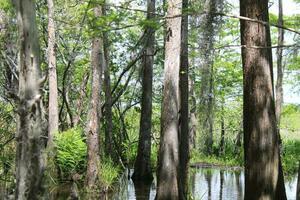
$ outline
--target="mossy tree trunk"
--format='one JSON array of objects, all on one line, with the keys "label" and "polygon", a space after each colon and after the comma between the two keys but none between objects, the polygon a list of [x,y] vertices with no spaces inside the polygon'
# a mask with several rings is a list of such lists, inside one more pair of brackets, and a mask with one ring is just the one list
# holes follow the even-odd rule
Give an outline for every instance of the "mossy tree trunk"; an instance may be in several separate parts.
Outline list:
[{"label": "mossy tree trunk", "polygon": [[181,49],[181,17],[172,17],[177,15],[181,15],[182,9],[181,11],[182,1],[180,0],[168,0],[167,2],[168,6],[166,24],[165,58],[164,71],[164,84],[163,99],[161,115],[161,132],[158,163],[157,174],[157,189],[156,200],[174,200],[179,199],[179,185],[178,181],[179,159],[179,140],[178,136],[180,103],[179,84],[180,57]]},{"label": "mossy tree trunk", "polygon": [[43,151],[46,145],[47,127],[44,116],[41,88],[44,81],[41,77],[40,66],[40,49],[36,22],[35,1],[31,0],[16,0],[15,3],[19,28],[19,40],[20,44],[19,61],[19,78],[18,107],[18,114],[16,140],[16,182],[15,199],[22,200],[37,200],[41,198],[42,194],[42,184],[44,168],[44,162]]}]

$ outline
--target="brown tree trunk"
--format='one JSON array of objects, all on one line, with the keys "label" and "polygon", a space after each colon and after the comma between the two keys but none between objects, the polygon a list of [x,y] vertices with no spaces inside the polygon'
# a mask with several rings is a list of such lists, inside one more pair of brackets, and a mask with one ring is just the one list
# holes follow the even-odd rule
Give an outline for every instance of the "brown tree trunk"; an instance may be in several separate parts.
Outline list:
[{"label": "brown tree trunk", "polygon": [[[151,27],[147,27],[145,31],[145,49],[142,61],[143,74],[142,77],[142,89],[141,112],[139,138],[139,139],[137,156],[135,162],[133,177],[134,180],[152,180],[151,161],[151,137],[152,115],[152,92],[153,70],[153,65],[154,55],[155,47],[154,49],[155,39],[155,30]],[[155,0],[148,0],[147,13],[147,20],[153,20],[155,11]]]},{"label": "brown tree trunk", "polygon": [[[279,156],[278,152],[279,144],[277,132],[274,97],[273,79],[272,53],[270,48],[265,48],[255,49],[250,46],[259,46],[264,47],[271,46],[270,31],[269,27],[257,23],[241,20],[241,44],[247,46],[242,49],[242,56],[244,83],[244,105],[243,109],[244,119],[244,143],[245,165],[245,200],[271,200],[275,199],[277,182],[278,182]],[[268,0],[259,1],[253,0],[240,0],[240,11],[242,16],[269,22],[268,9]]]},{"label": "brown tree trunk", "polygon": [[[112,100],[111,83],[110,74],[109,43],[107,35],[107,33],[103,33],[104,49],[105,62],[104,75],[104,82],[105,102],[104,114],[105,116],[105,150],[107,155],[109,155],[116,162],[117,158],[115,151],[113,149],[113,131],[112,110]],[[106,7],[103,7],[103,15],[106,15]]]},{"label": "brown tree trunk", "polygon": [[179,199],[178,179],[179,161],[179,140],[178,136],[179,120],[180,99],[179,92],[179,76],[181,45],[181,18],[172,16],[181,15],[181,0],[168,0],[168,7],[166,23],[166,37],[165,50],[164,83],[163,100],[161,116],[161,132],[159,154],[157,174],[157,189],[156,200],[174,200]]},{"label": "brown tree trunk", "polygon": [[57,82],[56,65],[55,46],[56,42],[55,35],[54,9],[54,5],[53,0],[47,0],[48,6],[48,55],[49,77],[49,112],[48,139],[48,146],[52,146],[53,144],[53,136],[56,131],[58,131],[58,97]]},{"label": "brown tree trunk", "polygon": [[[188,191],[188,173],[189,151],[190,151],[189,146],[189,85],[188,76],[189,78],[188,71],[189,66],[188,53],[188,15],[184,13],[181,24],[181,43],[180,66],[180,70],[179,74],[180,78],[179,80],[180,98],[180,107],[179,130],[179,153],[180,163],[178,175],[179,191],[179,199],[183,200],[187,199]],[[187,12],[188,6],[188,0],[182,0],[182,10]]]},{"label": "brown tree trunk", "polygon": [[19,82],[18,105],[18,123],[16,137],[16,184],[15,199],[22,200],[35,200],[40,199],[42,194],[41,190],[44,167],[44,159],[42,153],[44,149],[46,141],[44,138],[47,136],[47,126],[44,117],[41,89],[43,82],[41,78],[40,65],[40,51],[35,14],[35,2],[30,0],[16,0],[15,3],[19,28],[19,40],[20,44],[19,61]]},{"label": "brown tree trunk", "polygon": [[[92,73],[91,94],[90,107],[88,115],[87,128],[86,132],[87,136],[87,148],[88,154],[86,180],[86,188],[94,190],[96,185],[98,177],[100,160],[99,149],[99,142],[100,120],[101,111],[100,106],[100,101],[101,79],[102,69],[104,61],[103,42],[103,37],[94,37],[92,41],[91,63]],[[100,6],[94,8],[95,17],[99,17],[102,16],[102,11]]]},{"label": "brown tree trunk", "polygon": [[105,105],[104,113],[105,117],[105,148],[106,154],[110,156],[114,161],[115,159],[113,148],[113,139],[112,141],[113,134],[112,136],[113,130],[112,111],[112,105],[111,86],[109,60],[109,49],[106,34],[104,34],[104,52],[106,64],[105,63],[104,75]]}]

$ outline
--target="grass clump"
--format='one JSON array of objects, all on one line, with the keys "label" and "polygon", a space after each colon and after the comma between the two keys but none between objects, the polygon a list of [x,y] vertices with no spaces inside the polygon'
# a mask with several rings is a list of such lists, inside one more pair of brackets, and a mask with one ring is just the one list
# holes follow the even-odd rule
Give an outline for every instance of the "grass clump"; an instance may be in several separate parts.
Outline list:
[{"label": "grass clump", "polygon": [[100,184],[101,182],[101,187],[106,191],[112,188],[114,183],[115,183],[119,176],[120,172],[120,167],[114,164],[112,160],[110,159],[103,159],[99,165],[100,167],[99,174]]}]

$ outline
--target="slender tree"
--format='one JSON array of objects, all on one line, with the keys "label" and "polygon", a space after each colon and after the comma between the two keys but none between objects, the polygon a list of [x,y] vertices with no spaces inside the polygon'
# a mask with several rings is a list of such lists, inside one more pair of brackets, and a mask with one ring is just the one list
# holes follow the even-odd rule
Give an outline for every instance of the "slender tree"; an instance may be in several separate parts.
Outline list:
[{"label": "slender tree", "polygon": [[217,32],[218,28],[218,20],[214,13],[221,10],[223,6],[223,0],[204,0],[204,10],[206,13],[200,22],[201,22],[202,31],[200,35],[199,47],[201,58],[201,77],[200,100],[200,113],[199,117],[201,129],[201,132],[204,137],[205,145],[205,151],[208,155],[212,153],[213,139],[213,126],[214,118],[213,114],[214,98],[214,91],[213,81],[214,83],[213,69],[214,45],[215,41],[214,37]]},{"label": "slender tree", "polygon": [[[287,200],[284,182],[284,176],[282,167],[280,151],[281,147],[280,124],[281,112],[283,101],[283,76],[284,68],[282,60],[283,56],[283,49],[280,47],[278,47],[276,52],[277,58],[277,74],[276,91],[276,95],[275,108],[277,124],[277,131],[279,143],[279,147],[278,151],[279,155],[279,174],[278,181],[276,189],[276,199],[279,200]],[[279,0],[278,19],[278,24],[279,26],[283,26],[283,15],[282,0]],[[280,28],[278,30],[278,46],[281,46],[284,44],[284,29]]]},{"label": "slender tree", "polygon": [[44,149],[46,141],[44,138],[47,136],[47,128],[44,118],[44,114],[41,90],[43,80],[42,82],[40,67],[40,51],[38,35],[36,23],[35,1],[29,0],[15,0],[14,2],[16,7],[19,30],[19,81],[18,104],[18,115],[16,139],[16,182],[15,199],[22,200],[35,200],[40,199],[42,194],[41,192],[44,167],[44,161],[42,153]]},{"label": "slender tree", "polygon": [[57,130],[58,132],[58,99],[57,80],[56,65],[55,46],[56,42],[55,35],[54,9],[54,5],[53,0],[47,0],[48,6],[48,55],[49,77],[49,115],[48,136],[48,145],[52,146],[53,140],[53,135]]},{"label": "slender tree", "polygon": [[[109,48],[109,42],[108,37],[106,31],[104,34],[103,32],[104,52],[105,59],[104,76],[104,81],[105,103],[104,115],[105,127],[105,148],[106,154],[110,156],[113,160],[117,160],[115,154],[113,150],[113,131],[112,110],[112,104],[111,83],[110,75]],[[103,6],[103,15],[106,15],[106,11],[107,7]]]},{"label": "slender tree", "polygon": [[183,13],[181,25],[181,42],[180,65],[180,71],[179,75],[180,77],[179,81],[180,97],[180,103],[179,134],[179,154],[180,162],[178,178],[179,186],[179,198],[183,200],[183,199],[187,199],[188,189],[188,169],[189,153],[190,149],[189,140],[190,139],[189,134],[189,83],[188,76],[189,78],[188,69],[189,69],[188,50],[188,0],[182,0],[182,9]]},{"label": "slender tree", "polygon": [[[92,39],[91,64],[92,72],[91,95],[89,113],[88,112],[87,128],[86,132],[87,136],[87,149],[88,153],[86,181],[86,185],[88,189],[92,189],[96,185],[99,171],[98,166],[100,162],[99,147],[100,115],[101,115],[100,102],[101,78],[102,70],[104,62],[103,42],[103,38],[98,32]],[[102,16],[102,8],[99,6],[95,6],[94,11],[95,17],[99,17]]]},{"label": "slender tree", "polygon": [[[281,109],[283,101],[283,86],[282,88],[283,80],[283,64],[282,60],[283,50],[281,46],[284,44],[284,29],[280,28],[278,30],[278,46],[276,54],[277,56],[277,73],[276,92],[276,116],[277,120],[278,130],[280,130],[280,123]],[[278,20],[278,24],[279,26],[283,26],[283,17],[282,0],[279,0],[279,5]]]},{"label": "slender tree", "polygon": [[[152,93],[153,71],[153,66],[154,56],[155,46],[154,48],[155,40],[155,29],[149,25],[145,30],[145,47],[144,54],[142,60],[142,67],[143,71],[142,78],[142,89],[141,112],[139,138],[138,149],[137,156],[135,161],[133,177],[134,180],[146,180],[144,179],[152,180],[151,159],[151,137],[152,115]],[[155,0],[147,0],[147,20],[154,20],[155,6]]]},{"label": "slender tree", "polygon": [[[242,56],[244,83],[244,105],[243,109],[244,123],[244,143],[245,165],[245,200],[251,199],[252,200],[258,199],[260,200],[275,199],[279,174],[279,140],[277,132],[277,128],[275,110],[273,79],[272,52],[270,48],[250,48],[254,46],[266,47],[271,46],[270,30],[269,27],[253,22],[241,20],[241,43],[244,47],[242,49]],[[240,0],[240,15],[246,17],[268,22],[269,21],[268,10],[268,0],[264,0],[259,2],[254,0]]]},{"label": "slender tree", "polygon": [[179,159],[179,140],[178,136],[179,122],[180,96],[179,91],[179,76],[180,64],[181,42],[181,17],[173,17],[181,14],[182,0],[168,0],[167,2],[168,6],[166,24],[165,58],[164,71],[164,82],[163,101],[161,115],[161,131],[157,175],[157,194],[156,196],[157,200],[179,199],[179,185],[178,181]]}]

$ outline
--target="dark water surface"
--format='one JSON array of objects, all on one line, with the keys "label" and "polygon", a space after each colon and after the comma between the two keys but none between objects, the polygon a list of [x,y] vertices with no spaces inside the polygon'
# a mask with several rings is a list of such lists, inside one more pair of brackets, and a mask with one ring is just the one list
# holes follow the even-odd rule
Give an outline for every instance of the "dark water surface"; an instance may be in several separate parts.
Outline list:
[{"label": "dark water surface", "polygon": [[[189,186],[191,193],[190,195],[196,200],[243,200],[244,192],[244,174],[242,170],[219,169],[217,168],[199,168],[190,170],[190,179]],[[146,185],[138,184],[134,185],[133,181],[131,179],[127,180],[129,176],[127,171],[127,174],[125,173],[123,178],[120,179],[119,187],[117,191],[108,199],[117,200],[154,200],[156,192],[156,179],[150,184]],[[295,175],[294,177],[286,181],[285,185],[286,187],[287,196],[288,200],[295,200],[296,194],[297,176]]]}]

